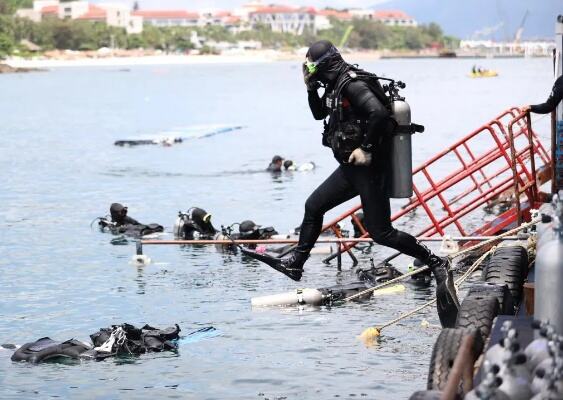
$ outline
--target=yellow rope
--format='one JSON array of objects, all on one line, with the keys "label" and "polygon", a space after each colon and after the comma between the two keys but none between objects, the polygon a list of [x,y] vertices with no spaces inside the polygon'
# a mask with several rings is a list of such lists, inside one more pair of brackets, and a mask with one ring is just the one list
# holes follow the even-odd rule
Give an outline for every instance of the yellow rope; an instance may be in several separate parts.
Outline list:
[{"label": "yellow rope", "polygon": [[[367,345],[373,344],[376,337],[380,336],[382,330],[387,327],[393,325],[402,320],[411,316],[433,304],[438,300],[435,297],[434,299],[408,312],[403,314],[396,318],[379,326],[370,327],[364,330],[360,336],[360,339]],[[496,250],[496,245],[476,260],[473,264],[461,277],[456,280],[455,285],[456,289],[479,267],[481,263],[488,255]]]}]

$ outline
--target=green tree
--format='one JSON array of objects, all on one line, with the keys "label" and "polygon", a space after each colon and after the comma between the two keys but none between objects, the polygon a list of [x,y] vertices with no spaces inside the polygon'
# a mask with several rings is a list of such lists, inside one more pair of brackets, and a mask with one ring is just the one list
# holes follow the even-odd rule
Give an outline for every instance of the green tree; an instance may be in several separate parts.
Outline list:
[{"label": "green tree", "polygon": [[0,59],[2,59],[11,54],[14,48],[15,43],[14,45],[13,39],[9,36],[3,33],[0,33]]},{"label": "green tree", "polygon": [[33,4],[33,0],[0,0],[0,14],[14,14],[17,9],[24,8],[31,8]]}]

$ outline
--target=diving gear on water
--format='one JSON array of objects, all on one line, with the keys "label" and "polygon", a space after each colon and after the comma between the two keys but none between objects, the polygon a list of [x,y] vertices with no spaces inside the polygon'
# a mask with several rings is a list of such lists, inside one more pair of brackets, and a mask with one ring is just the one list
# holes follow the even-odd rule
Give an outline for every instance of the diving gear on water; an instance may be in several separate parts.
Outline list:
[{"label": "diving gear on water", "polygon": [[129,324],[124,323],[120,325],[113,325],[108,328],[101,329],[90,336],[93,344],[85,343],[72,339],[62,342],[58,342],[46,337],[40,339],[34,342],[25,344],[15,351],[11,358],[12,361],[27,361],[33,363],[38,363],[56,358],[87,359],[101,360],[111,356],[122,355],[138,355],[148,352],[157,352],[177,349],[176,341],[179,337],[180,327],[176,325],[162,330],[146,325],[139,329]]},{"label": "diving gear on water", "polygon": [[68,340],[64,342],[58,342],[53,340],[48,337],[45,337],[31,343],[27,343],[23,345],[15,351],[11,358],[12,361],[27,361],[35,364],[55,358],[60,357],[78,359],[85,351],[92,349],[92,346],[86,344],[73,339]]},{"label": "diving gear on water", "polygon": [[372,154],[365,151],[361,148],[356,148],[351,154],[348,160],[348,164],[349,163],[356,166],[368,166],[371,164],[372,158]]},{"label": "diving gear on water", "polygon": [[175,237],[187,240],[200,239],[198,238],[207,239],[212,239],[217,232],[217,231],[212,224],[211,219],[212,216],[208,212],[201,208],[197,207],[192,207],[186,212],[179,211],[177,218],[174,225],[174,233]]},{"label": "diving gear on water", "polygon": [[111,220],[106,217],[102,217],[98,218],[98,224],[101,230],[104,231],[109,230],[112,234],[117,235],[124,234],[132,237],[137,238],[154,233],[163,232],[164,230],[163,226],[156,224],[143,224],[127,215],[128,208],[119,203],[111,203],[110,210]]}]

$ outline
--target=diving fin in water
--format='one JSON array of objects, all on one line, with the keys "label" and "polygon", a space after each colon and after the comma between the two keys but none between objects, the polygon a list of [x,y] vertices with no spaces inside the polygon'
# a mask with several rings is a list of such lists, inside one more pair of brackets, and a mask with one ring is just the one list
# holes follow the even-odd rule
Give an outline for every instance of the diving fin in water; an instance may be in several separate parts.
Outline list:
[{"label": "diving fin in water", "polygon": [[295,254],[282,258],[273,257],[265,254],[261,254],[245,248],[244,247],[240,247],[241,252],[246,255],[254,259],[264,263],[279,272],[285,275],[291,279],[295,281],[300,281],[302,276],[303,268],[294,266],[299,262],[296,258]]}]

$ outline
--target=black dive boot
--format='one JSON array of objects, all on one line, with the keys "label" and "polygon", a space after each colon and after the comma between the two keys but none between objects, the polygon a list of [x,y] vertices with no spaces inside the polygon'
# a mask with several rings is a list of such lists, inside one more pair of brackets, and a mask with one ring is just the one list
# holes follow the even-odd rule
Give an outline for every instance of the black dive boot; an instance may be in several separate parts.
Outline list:
[{"label": "black dive boot", "polygon": [[295,281],[300,281],[303,271],[303,266],[309,255],[309,253],[304,251],[295,249],[287,256],[279,258],[264,254],[260,254],[241,246],[241,252],[246,255],[259,261],[263,262],[278,271]]},{"label": "black dive boot", "polygon": [[431,253],[427,260],[427,264],[436,279],[436,288],[437,308],[440,320],[443,327],[454,328],[458,311],[460,306],[456,291],[454,284],[453,274],[451,270],[451,264],[448,258],[439,257]]}]

